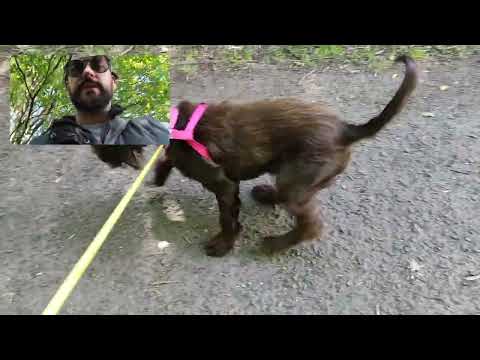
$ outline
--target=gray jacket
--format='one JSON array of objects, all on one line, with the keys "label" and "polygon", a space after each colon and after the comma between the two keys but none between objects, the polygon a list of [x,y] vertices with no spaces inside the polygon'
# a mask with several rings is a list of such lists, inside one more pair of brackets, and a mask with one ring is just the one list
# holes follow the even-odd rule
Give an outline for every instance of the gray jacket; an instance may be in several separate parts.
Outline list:
[{"label": "gray jacket", "polygon": [[[117,115],[113,119],[108,122],[103,135],[103,141],[88,131],[86,133],[90,144],[128,145],[168,145],[170,132],[167,125],[156,120],[149,116],[142,117],[134,119],[128,121]],[[30,144],[35,145],[53,144],[52,139],[53,134],[50,128],[43,134],[30,140]]]}]

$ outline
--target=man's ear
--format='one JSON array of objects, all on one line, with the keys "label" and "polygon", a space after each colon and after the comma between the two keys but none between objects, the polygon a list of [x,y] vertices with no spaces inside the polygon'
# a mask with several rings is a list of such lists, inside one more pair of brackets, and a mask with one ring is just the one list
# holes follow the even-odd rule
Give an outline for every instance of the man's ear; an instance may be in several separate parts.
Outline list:
[{"label": "man's ear", "polygon": [[119,77],[118,76],[115,72],[112,72],[113,86],[113,90],[116,90]]},{"label": "man's ear", "polygon": [[70,92],[69,87],[69,81],[67,76],[64,80],[65,88],[68,94]]}]

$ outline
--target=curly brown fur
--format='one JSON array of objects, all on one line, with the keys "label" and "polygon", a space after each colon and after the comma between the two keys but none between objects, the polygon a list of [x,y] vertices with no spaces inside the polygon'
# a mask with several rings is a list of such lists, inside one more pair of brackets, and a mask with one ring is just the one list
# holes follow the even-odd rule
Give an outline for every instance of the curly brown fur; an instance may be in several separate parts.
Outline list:
[{"label": "curly brown fur", "polygon": [[[164,184],[172,168],[176,168],[185,176],[198,181],[216,196],[219,208],[221,230],[206,246],[207,255],[223,256],[232,249],[241,229],[238,217],[240,208],[239,182],[255,178],[265,173],[273,174],[276,178],[275,186],[264,185],[253,188],[251,195],[260,202],[283,205],[296,219],[296,226],[289,232],[279,236],[267,237],[264,242],[264,248],[271,252],[281,251],[304,241],[319,238],[322,228],[319,209],[314,197],[318,191],[329,186],[339,174],[346,170],[350,157],[350,146],[356,142],[375,135],[402,109],[417,84],[417,72],[415,62],[405,55],[397,59],[406,65],[406,74],[401,86],[391,101],[381,113],[364,125],[351,125],[342,121],[326,107],[293,99],[269,100],[240,105],[227,103],[210,104],[195,131],[195,138],[207,147],[214,162],[203,159],[184,141],[172,140],[166,154],[156,165],[155,183],[160,186]],[[176,129],[184,129],[196,105],[187,101],[182,101],[178,106],[179,114]]]}]

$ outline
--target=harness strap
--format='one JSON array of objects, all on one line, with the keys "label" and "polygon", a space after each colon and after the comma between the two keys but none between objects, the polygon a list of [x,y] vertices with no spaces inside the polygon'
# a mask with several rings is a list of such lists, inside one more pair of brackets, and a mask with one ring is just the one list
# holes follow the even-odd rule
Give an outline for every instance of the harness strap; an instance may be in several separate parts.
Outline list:
[{"label": "harness strap", "polygon": [[179,130],[175,129],[179,114],[178,108],[172,108],[170,116],[170,129],[171,127],[170,139],[179,140],[184,140],[198,153],[203,157],[211,161],[213,161],[211,158],[207,148],[203,145],[198,142],[194,139],[194,131],[198,123],[202,117],[208,106],[208,105],[204,103],[200,103],[196,108],[190,118],[185,129],[183,130]]}]

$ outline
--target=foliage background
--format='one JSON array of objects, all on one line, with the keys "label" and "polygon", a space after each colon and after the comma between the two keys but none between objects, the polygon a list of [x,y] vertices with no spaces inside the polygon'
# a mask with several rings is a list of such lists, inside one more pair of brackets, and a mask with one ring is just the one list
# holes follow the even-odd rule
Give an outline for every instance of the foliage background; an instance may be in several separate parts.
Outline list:
[{"label": "foliage background", "polygon": [[418,61],[426,60],[447,62],[454,59],[480,53],[480,46],[476,45],[193,45],[189,45],[171,47],[172,66],[176,67],[181,66],[186,70],[190,66],[200,65],[213,62],[219,67],[233,68],[236,66],[241,68],[251,63],[258,63],[295,68],[309,68],[329,64],[345,64],[366,66],[372,70],[379,70],[389,66],[394,58],[400,54],[408,54]]},{"label": "foliage background", "polygon": [[[54,119],[70,114],[76,113],[67,94],[63,80],[63,67],[70,56],[65,53],[54,52],[50,54],[26,53],[13,55],[10,59],[10,142],[14,144],[25,144],[48,128]],[[148,115],[163,122],[167,122],[170,105],[170,66],[168,53],[146,54],[124,55],[111,57],[113,70],[119,75],[119,86],[115,92],[113,102],[121,105],[127,109],[121,116],[127,119]]]}]

